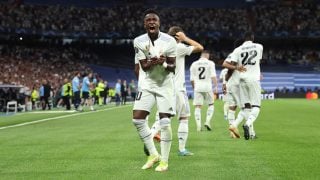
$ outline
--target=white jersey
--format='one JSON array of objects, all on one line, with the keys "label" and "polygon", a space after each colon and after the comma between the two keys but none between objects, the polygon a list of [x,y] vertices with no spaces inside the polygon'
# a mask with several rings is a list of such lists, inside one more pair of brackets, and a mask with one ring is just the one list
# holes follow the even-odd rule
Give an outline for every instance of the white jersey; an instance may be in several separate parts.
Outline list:
[{"label": "white jersey", "polygon": [[223,84],[226,84],[226,75],[228,71],[228,70],[229,69],[225,68],[221,70],[220,74],[219,79],[222,80]]},{"label": "white jersey", "polygon": [[234,58],[232,61],[236,62],[240,65],[243,65],[246,69],[246,71],[240,73],[240,79],[247,80],[260,80],[260,60],[262,59],[263,51],[263,47],[262,45],[257,43],[253,43],[252,41],[245,41],[242,45],[235,49],[232,54],[233,54]]},{"label": "white jersey", "polygon": [[192,52],[194,48],[193,46],[188,46],[182,43],[178,43],[177,46],[176,66],[175,73],[175,86],[177,91],[182,91],[186,92],[185,79],[185,56],[189,56]]},{"label": "white jersey", "polygon": [[138,91],[141,91],[142,84],[146,75],[147,74],[143,71],[139,62],[139,60],[135,59],[135,64],[138,64],[139,66],[139,70],[138,85]]},{"label": "white jersey", "polygon": [[216,77],[216,73],[215,66],[214,62],[205,58],[200,58],[200,59],[192,63],[192,64],[190,68],[190,80],[193,81],[194,81],[194,91],[199,92],[207,92],[212,91],[212,78],[215,77]]},{"label": "white jersey", "polygon": [[[240,74],[239,71],[235,70],[234,70],[230,78],[228,79],[227,84],[228,86],[235,85],[239,85],[240,78]],[[230,63],[235,60],[232,59],[235,59],[234,54],[235,53],[230,53],[232,54],[229,54],[227,58],[225,60],[226,62]]]},{"label": "white jersey", "polygon": [[[135,60],[138,61],[145,59],[150,60],[154,57],[160,57],[160,55],[167,57],[176,57],[176,48],[177,44],[175,39],[169,35],[165,33],[159,32],[159,37],[152,43],[148,35],[149,34],[144,34],[134,39],[135,56]],[[144,89],[156,88],[163,85],[166,82],[172,79],[172,73],[168,72],[162,65],[157,65],[150,70],[146,72],[144,78],[139,78],[139,84],[143,90]]]}]

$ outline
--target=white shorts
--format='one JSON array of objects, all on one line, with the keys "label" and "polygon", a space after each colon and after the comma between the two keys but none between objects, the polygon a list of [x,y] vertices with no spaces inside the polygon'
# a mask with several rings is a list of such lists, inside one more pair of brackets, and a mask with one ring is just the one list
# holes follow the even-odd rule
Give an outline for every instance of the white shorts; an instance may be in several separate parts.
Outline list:
[{"label": "white shorts", "polygon": [[190,108],[187,94],[185,93],[187,92],[182,91],[178,91],[176,94],[176,104],[177,118],[179,119],[181,117],[190,117]]},{"label": "white shorts", "polygon": [[176,109],[175,107],[176,101],[174,89],[172,83],[171,87],[166,86],[166,87],[157,88],[148,90],[144,89],[143,89],[139,92],[137,94],[134,104],[133,110],[141,110],[145,111],[150,112],[155,104],[156,102],[157,106],[157,110],[161,113],[165,113],[173,115],[175,115]]},{"label": "white shorts", "polygon": [[202,105],[204,104],[204,100],[207,104],[213,104],[214,102],[214,96],[212,91],[208,92],[196,92],[195,90],[194,95],[193,105]]},{"label": "white shorts", "polygon": [[228,93],[224,94],[223,93],[222,100],[224,102],[228,102]]},{"label": "white shorts", "polygon": [[231,85],[227,87],[227,100],[229,104],[229,106],[237,106],[241,108],[242,106],[240,102],[240,89],[239,85]]},{"label": "white shorts", "polygon": [[252,107],[253,106],[261,106],[261,88],[260,81],[245,81],[241,80],[240,83],[240,99],[241,105],[244,105],[246,103],[250,103]]}]

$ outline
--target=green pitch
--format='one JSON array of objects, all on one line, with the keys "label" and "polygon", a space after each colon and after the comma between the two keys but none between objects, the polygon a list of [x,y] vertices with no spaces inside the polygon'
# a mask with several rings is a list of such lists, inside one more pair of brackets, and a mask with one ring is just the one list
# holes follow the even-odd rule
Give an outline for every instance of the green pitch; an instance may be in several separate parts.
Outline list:
[{"label": "green pitch", "polygon": [[[0,179],[320,179],[320,168],[320,101],[295,100],[280,100],[264,101],[260,116],[254,125],[258,138],[257,140],[246,141],[242,139],[230,139],[227,129],[227,123],[223,118],[221,101],[215,102],[215,113],[213,122],[214,132],[203,131],[197,134],[193,115],[190,120],[190,132],[187,148],[196,154],[191,157],[177,157],[177,120],[172,121],[174,136],[169,165],[169,171],[162,173],[155,173],[154,169],[146,170],[140,170],[146,159],[142,149],[142,144],[131,121],[131,114],[132,105],[116,108],[109,106],[94,112],[77,113],[33,114],[28,113],[11,116],[0,116],[0,128],[16,124],[45,119],[43,122],[4,129],[0,129]],[[204,110],[201,117],[205,117]]]}]

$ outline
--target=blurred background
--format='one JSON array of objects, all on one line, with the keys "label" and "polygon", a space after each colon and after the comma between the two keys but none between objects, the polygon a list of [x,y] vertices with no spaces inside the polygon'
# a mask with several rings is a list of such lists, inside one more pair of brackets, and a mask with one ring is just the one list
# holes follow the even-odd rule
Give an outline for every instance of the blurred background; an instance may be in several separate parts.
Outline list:
[{"label": "blurred background", "polygon": [[[211,51],[211,59],[215,62],[218,76],[221,70],[221,64],[226,57],[233,49],[233,42],[241,36],[246,30],[252,30],[256,36],[256,42],[263,44],[264,48],[263,59],[261,65],[263,78],[262,83],[263,93],[267,94],[274,93],[274,98],[283,97],[318,98],[320,82],[320,0],[225,0],[221,1],[191,0],[90,0],[0,0],[0,110],[4,108],[8,101],[16,100],[21,104],[25,104],[30,101],[32,92],[40,88],[43,80],[47,80],[52,88],[51,95],[52,107],[58,104],[59,94],[65,78],[71,81],[78,70],[84,76],[89,72],[94,72],[94,78],[103,80],[105,84],[105,95],[113,99],[115,95],[114,88],[118,79],[123,83],[124,79],[128,82],[126,96],[130,99],[135,87],[130,87],[130,82],[136,85],[136,79],[133,72],[134,64],[134,52],[132,42],[135,37],[144,33],[143,22],[143,12],[149,8],[154,8],[159,12],[161,20],[161,31],[167,32],[170,26],[177,25],[182,27],[187,35],[203,44],[205,48]],[[199,53],[186,59],[186,78],[188,94],[192,98],[192,91],[189,79],[189,67],[191,63],[199,58]]]}]

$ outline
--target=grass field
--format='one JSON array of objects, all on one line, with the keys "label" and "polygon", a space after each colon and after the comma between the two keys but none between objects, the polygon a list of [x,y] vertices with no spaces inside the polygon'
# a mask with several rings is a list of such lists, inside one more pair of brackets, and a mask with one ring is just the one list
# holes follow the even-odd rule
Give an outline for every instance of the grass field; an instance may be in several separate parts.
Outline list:
[{"label": "grass field", "polygon": [[[155,170],[140,170],[146,158],[142,150],[142,144],[131,121],[131,105],[120,107],[107,106],[95,112],[81,113],[33,114],[28,113],[5,117],[0,115],[0,128],[16,124],[45,119],[43,122],[16,127],[0,129],[0,179],[320,179],[320,102],[294,99],[289,100],[279,99],[272,101],[264,101],[260,116],[256,122],[255,127],[258,139],[249,141],[243,139],[230,139],[227,130],[227,122],[223,120],[222,101],[215,102],[215,113],[213,122],[214,132],[203,131],[198,134],[195,130],[195,123],[192,116],[190,120],[190,131],[188,145],[188,149],[196,154],[191,157],[177,157],[177,120],[172,121],[174,136],[169,165],[169,171],[162,173],[153,172]],[[201,117],[205,117],[205,111]]]}]

